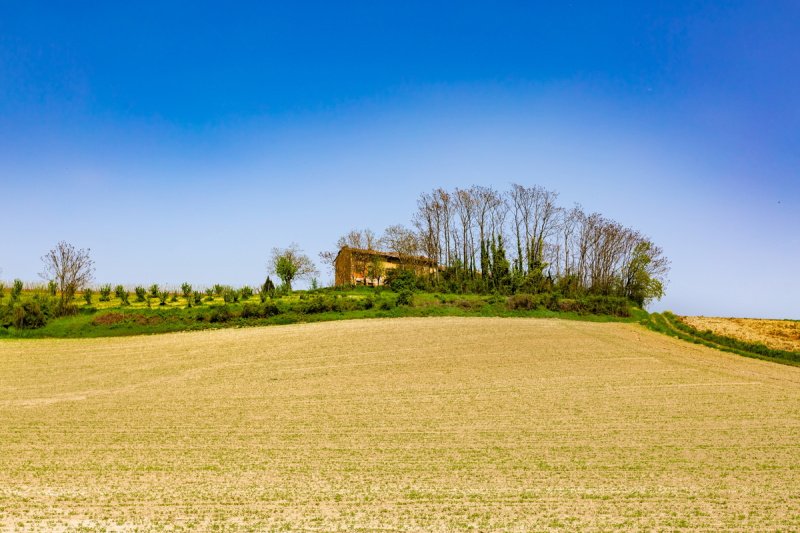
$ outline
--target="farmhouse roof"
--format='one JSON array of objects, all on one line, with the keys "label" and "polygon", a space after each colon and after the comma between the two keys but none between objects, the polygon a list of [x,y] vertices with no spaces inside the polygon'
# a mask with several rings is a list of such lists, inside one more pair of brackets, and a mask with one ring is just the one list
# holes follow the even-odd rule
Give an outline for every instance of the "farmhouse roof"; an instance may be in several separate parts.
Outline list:
[{"label": "farmhouse roof", "polygon": [[435,261],[425,256],[404,256],[396,252],[389,251],[373,250],[355,248],[346,246],[341,248],[336,257],[344,250],[348,250],[352,253],[354,253],[371,256],[379,256],[384,258],[403,259],[403,258],[410,259],[425,263],[435,263]]}]

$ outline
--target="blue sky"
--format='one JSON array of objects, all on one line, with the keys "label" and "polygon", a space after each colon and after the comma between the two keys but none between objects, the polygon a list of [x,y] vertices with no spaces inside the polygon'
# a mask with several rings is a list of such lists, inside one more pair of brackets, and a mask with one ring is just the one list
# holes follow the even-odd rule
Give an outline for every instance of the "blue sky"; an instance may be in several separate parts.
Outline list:
[{"label": "blue sky", "polygon": [[61,238],[92,250],[98,283],[259,283],[271,248],[296,242],[314,257],[352,227],[382,228],[410,220],[418,194],[437,186],[540,184],[560,191],[563,206],[576,202],[643,231],[664,248],[673,263],[667,297],[653,308],[693,314],[800,318],[800,52],[800,4],[777,2],[621,2],[610,8],[594,2],[390,3],[285,3],[275,4],[133,3],[129,5],[7,2],[0,5],[0,188],[5,225],[0,251],[0,278],[36,280],[42,254]]}]

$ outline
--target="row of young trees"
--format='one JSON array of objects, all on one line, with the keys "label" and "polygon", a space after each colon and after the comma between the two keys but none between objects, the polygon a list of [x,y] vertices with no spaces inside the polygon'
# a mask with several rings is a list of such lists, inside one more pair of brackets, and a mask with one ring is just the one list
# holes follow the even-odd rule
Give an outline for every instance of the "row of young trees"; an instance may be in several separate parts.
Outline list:
[{"label": "row of young trees", "polygon": [[[89,249],[80,249],[62,240],[42,257],[43,269],[39,276],[47,281],[46,302],[49,314],[60,316],[70,314],[77,309],[72,303],[79,291],[88,305],[92,303],[95,293],[91,286],[95,270]],[[268,264],[269,272],[277,275],[282,284],[277,287],[268,275],[258,290],[261,301],[291,291],[291,283],[297,279],[312,278],[312,285],[316,285],[317,270],[310,258],[303,253],[295,243],[286,248],[273,248]],[[189,307],[220,297],[227,303],[250,299],[255,292],[248,286],[237,289],[227,286],[215,285],[202,292],[194,290],[190,284],[182,283],[180,292]],[[178,301],[178,291],[169,291],[154,284],[147,289],[138,285],[134,290],[136,302],[146,302],[149,307],[151,298],[156,298],[161,305]],[[9,304],[3,310],[4,314],[25,313],[24,305],[40,305],[43,301],[40,294],[35,294],[36,302],[20,302],[24,283],[16,278],[10,288]],[[122,284],[112,288],[109,283],[98,288],[99,301],[110,301],[112,293],[124,306],[130,303],[130,293]],[[4,298],[6,290],[4,283],[0,282],[0,301]]]},{"label": "row of young trees", "polygon": [[[558,193],[539,186],[525,187],[514,183],[507,192],[479,186],[449,191],[439,188],[420,195],[412,221],[412,229],[401,225],[389,227],[380,239],[370,230],[354,230],[340,238],[336,245],[371,250],[384,249],[398,254],[402,263],[411,266],[425,258],[433,259],[439,266],[426,281],[434,289],[501,293],[557,291],[566,296],[592,294],[623,296],[642,305],[663,295],[670,264],[662,249],[637,230],[625,226],[598,213],[586,213],[578,204],[568,209],[557,205]],[[331,266],[336,252],[323,252],[320,258]]]}]

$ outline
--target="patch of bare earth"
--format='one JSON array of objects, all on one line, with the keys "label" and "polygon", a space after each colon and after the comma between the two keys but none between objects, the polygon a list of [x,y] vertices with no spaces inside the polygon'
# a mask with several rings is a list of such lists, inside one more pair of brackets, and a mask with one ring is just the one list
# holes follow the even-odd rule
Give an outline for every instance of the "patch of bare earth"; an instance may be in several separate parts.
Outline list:
[{"label": "patch of bare earth", "polygon": [[800,321],[740,318],[726,318],[692,316],[680,318],[687,324],[700,331],[709,330],[716,334],[725,336],[752,343],[760,343],[774,349],[789,351],[800,352]]},{"label": "patch of bare earth", "polygon": [[699,347],[628,324],[492,318],[426,318],[335,322],[264,328],[232,329],[129,338],[0,342],[0,529],[76,530],[165,529],[406,530],[410,531],[590,529],[800,530],[800,369]]}]

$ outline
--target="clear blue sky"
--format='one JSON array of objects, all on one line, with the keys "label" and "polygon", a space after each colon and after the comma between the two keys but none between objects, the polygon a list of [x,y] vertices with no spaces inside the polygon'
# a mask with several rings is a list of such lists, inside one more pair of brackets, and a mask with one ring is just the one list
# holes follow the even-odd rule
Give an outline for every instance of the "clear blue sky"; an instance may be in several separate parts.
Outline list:
[{"label": "clear blue sky", "polygon": [[597,2],[522,2],[450,3],[416,2],[207,4],[195,2],[84,3],[13,1],[0,4],[0,190],[4,223],[0,251],[0,279],[37,280],[41,255],[61,238],[92,250],[98,283],[259,283],[271,247],[297,242],[313,257],[352,227],[382,228],[410,220],[418,194],[435,186],[540,184],[560,191],[564,206],[576,202],[643,231],[664,248],[674,263],[667,297],[654,307],[689,314],[800,317],[800,5],[796,2],[620,2],[608,8]]}]

